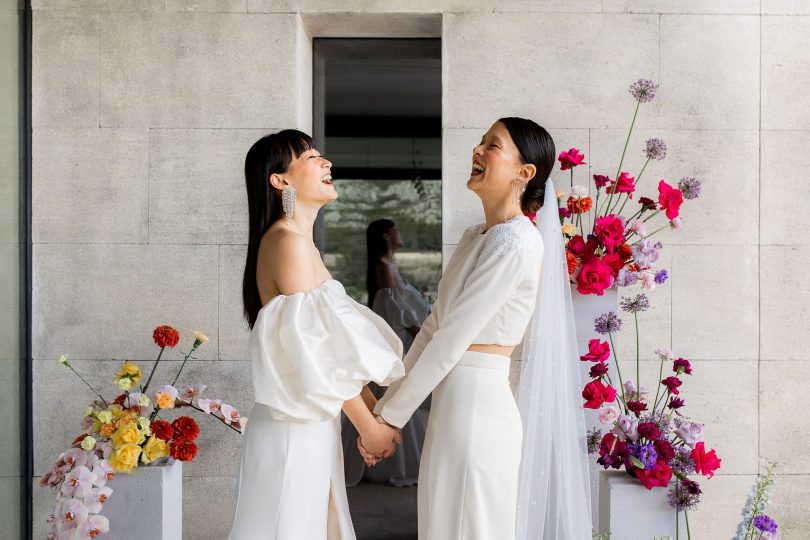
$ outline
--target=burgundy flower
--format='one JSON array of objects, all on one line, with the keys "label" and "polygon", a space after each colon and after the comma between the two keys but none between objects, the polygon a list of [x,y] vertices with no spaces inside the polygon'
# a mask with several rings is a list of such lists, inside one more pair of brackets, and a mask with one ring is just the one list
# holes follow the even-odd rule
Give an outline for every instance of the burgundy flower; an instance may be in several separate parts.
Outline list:
[{"label": "burgundy flower", "polygon": [[664,439],[658,439],[654,441],[654,446],[659,456],[666,461],[670,460],[675,456],[675,451],[671,443]]},{"label": "burgundy flower", "polygon": [[673,371],[677,374],[685,373],[689,375],[693,374],[692,373],[691,365],[688,359],[679,358],[673,362]]},{"label": "burgundy flower", "polygon": [[702,493],[700,486],[697,482],[687,479],[681,480],[681,484],[684,490],[693,495],[697,495]]},{"label": "burgundy flower", "polygon": [[593,179],[596,187],[599,188],[603,187],[609,183],[610,181],[609,177],[604,175],[593,175]]},{"label": "burgundy flower", "polygon": [[653,210],[657,209],[657,205],[654,200],[646,197],[641,197],[638,202],[642,205],[642,210]]},{"label": "burgundy flower", "polygon": [[681,398],[672,396],[670,400],[668,407],[674,410],[676,410],[684,406],[685,401]]},{"label": "burgundy flower", "polygon": [[677,395],[679,392],[678,388],[682,383],[682,381],[676,377],[670,376],[661,381],[661,385],[662,384],[667,387],[670,393]]},{"label": "burgundy flower", "polygon": [[627,448],[626,443],[618,439],[618,437],[612,433],[606,433],[603,437],[599,449],[600,458],[596,461],[606,469],[610,468],[619,469],[624,462],[625,457],[629,455]]},{"label": "burgundy flower", "polygon": [[588,375],[592,378],[600,378],[605,375],[608,371],[608,366],[603,362],[599,362],[591,367]]},{"label": "burgundy flower", "polygon": [[559,208],[559,216],[562,218],[570,218],[572,214],[571,210],[567,208]]},{"label": "burgundy flower", "polygon": [[580,235],[576,235],[571,238],[568,243],[568,251],[577,257],[581,257],[585,254],[586,244],[584,238]]},{"label": "burgundy flower", "polygon": [[653,422],[641,422],[638,426],[638,430],[639,436],[651,441],[657,439],[661,434],[659,429],[657,425]]},{"label": "burgundy flower", "polygon": [[627,408],[632,412],[638,417],[642,411],[647,410],[647,404],[640,401],[635,400],[627,402]]}]

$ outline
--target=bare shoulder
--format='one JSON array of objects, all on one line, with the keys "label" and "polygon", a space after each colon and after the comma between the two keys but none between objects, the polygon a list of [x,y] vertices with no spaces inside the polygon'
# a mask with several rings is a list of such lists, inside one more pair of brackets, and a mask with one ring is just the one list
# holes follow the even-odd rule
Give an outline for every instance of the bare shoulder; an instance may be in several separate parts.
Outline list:
[{"label": "bare shoulder", "polygon": [[395,287],[395,281],[393,273],[389,265],[381,261],[378,261],[375,268],[375,275],[377,282],[379,288],[391,288]]},{"label": "bare shoulder", "polygon": [[321,262],[317,249],[311,239],[283,227],[271,227],[265,234],[260,244],[257,265],[257,279],[260,289],[267,291],[267,296],[273,296],[277,294],[283,294],[287,295],[309,290],[319,285],[324,280],[319,279]]}]

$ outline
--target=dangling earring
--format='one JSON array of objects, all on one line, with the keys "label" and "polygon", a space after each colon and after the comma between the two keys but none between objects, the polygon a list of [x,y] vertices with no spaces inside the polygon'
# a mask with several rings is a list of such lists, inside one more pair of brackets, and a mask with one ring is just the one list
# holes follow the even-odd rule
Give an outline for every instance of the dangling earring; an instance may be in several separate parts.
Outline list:
[{"label": "dangling earring", "polygon": [[296,189],[292,186],[282,189],[282,208],[288,220],[293,218],[295,207],[296,193]]},{"label": "dangling earring", "polygon": [[520,199],[526,188],[527,182],[522,180],[517,176],[512,182],[512,203],[517,205],[520,201]]}]

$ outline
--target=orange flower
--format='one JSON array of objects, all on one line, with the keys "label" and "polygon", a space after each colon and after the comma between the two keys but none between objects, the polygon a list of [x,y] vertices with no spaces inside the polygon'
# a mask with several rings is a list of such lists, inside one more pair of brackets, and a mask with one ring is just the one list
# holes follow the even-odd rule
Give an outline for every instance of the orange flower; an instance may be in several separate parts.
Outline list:
[{"label": "orange flower", "polygon": [[156,394],[156,404],[162,409],[169,409],[174,408],[175,399],[169,394],[165,392],[160,392]]},{"label": "orange flower", "polygon": [[585,213],[590,211],[592,207],[592,200],[590,196],[579,199],[575,199],[571,196],[567,201],[567,209],[573,213]]},{"label": "orange flower", "polygon": [[618,253],[622,261],[625,262],[633,257],[632,252],[632,248],[627,243],[621,244],[618,249]]},{"label": "orange flower", "polygon": [[578,263],[577,259],[571,252],[567,251],[566,254],[568,271],[569,277],[573,274],[576,268]]},{"label": "orange flower", "polygon": [[114,424],[110,423],[101,426],[100,433],[102,436],[107,437],[111,436],[111,434],[115,431],[116,427]]},{"label": "orange flower", "polygon": [[180,339],[180,335],[178,331],[169,325],[158,325],[153,332],[153,338],[157,346],[161,348],[167,347],[172,348],[176,346]]}]

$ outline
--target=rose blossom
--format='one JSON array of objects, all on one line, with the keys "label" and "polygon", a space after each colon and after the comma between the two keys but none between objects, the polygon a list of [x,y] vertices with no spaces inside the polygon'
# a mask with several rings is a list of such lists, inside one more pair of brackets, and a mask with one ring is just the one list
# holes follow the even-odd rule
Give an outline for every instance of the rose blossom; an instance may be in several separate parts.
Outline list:
[{"label": "rose blossom", "polygon": [[599,420],[602,424],[606,424],[615,421],[618,417],[620,413],[618,407],[610,405],[612,406],[602,407],[599,411]]},{"label": "rose blossom", "polygon": [[558,159],[561,165],[561,170],[567,170],[582,164],[586,164],[584,160],[585,158],[584,154],[580,153],[578,149],[572,148],[565,152],[560,153]]},{"label": "rose blossom", "polygon": [[616,421],[616,426],[612,431],[619,436],[624,437],[632,441],[636,441],[638,438],[638,423],[637,419],[631,416],[621,414]]},{"label": "rose blossom", "polygon": [[675,434],[685,442],[690,447],[695,448],[695,445],[703,440],[704,425],[700,423],[694,422],[690,423],[686,422],[675,430]]},{"label": "rose blossom", "polygon": [[669,185],[663,180],[661,180],[658,185],[659,193],[659,203],[664,210],[666,215],[669,220],[673,220],[678,217],[680,207],[684,199],[683,194],[680,190]]},{"label": "rose blossom", "polygon": [[608,359],[610,355],[610,344],[606,341],[601,341],[597,338],[589,340],[589,352],[579,358],[583,361],[602,362]]},{"label": "rose blossom", "polygon": [[617,247],[624,242],[624,226],[623,219],[618,216],[612,214],[596,218],[594,228],[594,232],[598,239],[605,247],[610,252],[615,251]]},{"label": "rose blossom", "polygon": [[714,448],[708,452],[705,451],[704,442],[698,442],[695,446],[692,452],[692,457],[695,464],[695,468],[696,472],[702,474],[708,478],[712,478],[715,470],[716,470],[720,467],[721,461],[716,455]]},{"label": "rose blossom", "polygon": [[616,389],[611,386],[606,386],[599,380],[595,380],[588,383],[583,390],[582,396],[586,401],[583,408],[599,409],[604,402],[613,402],[615,399]]},{"label": "rose blossom", "polygon": [[642,469],[636,469],[636,474],[643,486],[650,490],[654,487],[667,487],[669,481],[673,474],[671,469],[664,460],[659,459],[653,467],[652,470]]},{"label": "rose blossom", "polygon": [[577,283],[577,291],[581,294],[595,294],[600,296],[604,295],[604,291],[613,285],[613,270],[599,258],[594,258],[582,265],[580,272],[576,279]]},{"label": "rose blossom", "polygon": [[571,238],[568,243],[567,247],[569,252],[578,257],[582,257],[585,253],[586,245],[584,238],[580,235],[576,235]]}]

